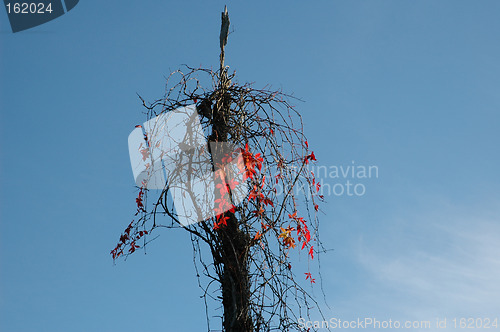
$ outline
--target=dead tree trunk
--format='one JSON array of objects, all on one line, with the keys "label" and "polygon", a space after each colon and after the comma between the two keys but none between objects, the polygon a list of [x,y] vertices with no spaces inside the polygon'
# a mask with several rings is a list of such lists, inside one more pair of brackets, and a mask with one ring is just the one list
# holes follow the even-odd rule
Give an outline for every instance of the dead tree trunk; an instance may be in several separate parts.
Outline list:
[{"label": "dead tree trunk", "polygon": [[[229,218],[226,225],[218,230],[221,250],[218,259],[223,266],[221,281],[223,309],[223,327],[226,332],[249,332],[254,331],[249,309],[250,305],[250,285],[248,251],[250,240],[249,236],[240,228],[239,222],[234,214],[228,211],[224,214]],[[227,124],[231,113],[231,98],[227,91],[231,84],[227,74],[227,70],[224,65],[224,49],[227,42],[229,23],[227,7],[222,15],[220,41],[221,52],[220,57],[220,69],[218,93],[216,97],[216,102],[213,107],[212,130],[209,141],[216,142],[227,142],[229,129]],[[214,165],[220,164],[222,155],[221,151],[211,151]],[[213,145],[218,149],[223,145]]]}]

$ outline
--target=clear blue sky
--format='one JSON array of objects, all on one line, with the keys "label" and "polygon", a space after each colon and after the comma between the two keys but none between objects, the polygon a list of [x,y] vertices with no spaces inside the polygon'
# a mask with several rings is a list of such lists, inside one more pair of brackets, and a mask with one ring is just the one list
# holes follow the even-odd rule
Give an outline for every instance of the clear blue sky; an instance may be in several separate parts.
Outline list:
[{"label": "clear blue sky", "polygon": [[[378,178],[324,178],[326,184],[361,183],[367,191],[362,196],[328,195],[321,214],[322,238],[326,246],[335,250],[321,258],[323,282],[330,310],[324,306],[325,316],[346,319],[373,317],[378,319],[433,320],[437,317],[500,317],[500,177],[498,172],[500,136],[500,3],[496,1],[371,0],[367,1],[259,1],[231,3],[228,8],[234,32],[229,35],[226,63],[238,72],[240,82],[253,81],[259,87],[269,83],[306,100],[298,105],[303,115],[309,143],[323,166],[377,165]],[[135,125],[145,120],[136,92],[149,101],[162,97],[166,74],[184,64],[217,67],[220,13],[225,3],[221,1],[81,1],[72,11],[53,21],[28,31],[12,34],[3,8],[0,12],[0,330],[7,332],[113,332],[206,331],[204,307],[194,274],[190,239],[182,230],[163,231],[144,256],[142,251],[114,266],[109,253],[134,213],[134,183],[128,155],[127,136]],[[319,287],[313,290],[321,301]]]}]

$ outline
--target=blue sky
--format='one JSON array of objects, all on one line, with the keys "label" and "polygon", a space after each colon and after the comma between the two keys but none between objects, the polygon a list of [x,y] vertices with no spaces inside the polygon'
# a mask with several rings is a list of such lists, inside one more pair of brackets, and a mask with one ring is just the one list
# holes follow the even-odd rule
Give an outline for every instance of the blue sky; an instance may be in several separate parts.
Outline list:
[{"label": "blue sky", "polygon": [[[371,179],[349,178],[323,178],[328,184],[361,183],[367,191],[362,196],[328,195],[321,214],[322,239],[331,252],[321,258],[323,283],[329,308],[323,307],[326,318],[356,319],[429,320],[458,317],[500,318],[500,210],[499,177],[500,109],[500,2],[446,1],[373,0],[367,1],[262,1],[230,3],[228,7],[232,26],[225,63],[237,71],[240,82],[251,81],[259,87],[269,83],[301,98],[305,132],[321,166],[376,165],[380,173]],[[0,10],[0,275],[0,330],[16,332],[47,331],[206,331],[204,307],[194,273],[189,236],[180,230],[167,230],[143,252],[113,266],[109,253],[134,213],[135,188],[128,155],[127,136],[134,126],[145,121],[136,92],[149,101],[162,97],[166,75],[183,64],[217,67],[220,14],[225,2],[155,2],[81,1],[71,12],[44,25],[12,35],[5,11]],[[322,300],[319,287],[312,291]]]}]

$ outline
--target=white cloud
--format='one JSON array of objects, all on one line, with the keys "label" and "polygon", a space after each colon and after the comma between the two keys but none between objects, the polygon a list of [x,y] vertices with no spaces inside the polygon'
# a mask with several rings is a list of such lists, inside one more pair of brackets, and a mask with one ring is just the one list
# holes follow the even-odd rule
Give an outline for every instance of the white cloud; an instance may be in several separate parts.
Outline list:
[{"label": "white cloud", "polygon": [[405,319],[418,319],[435,321],[435,317],[446,317],[450,320],[454,317],[500,317],[500,217],[490,218],[474,215],[465,215],[458,213],[453,209],[444,208],[437,213],[410,218],[404,218],[391,224],[384,232],[384,237],[379,233],[369,237],[360,237],[358,256],[359,262],[369,274],[364,277],[376,286],[366,290],[377,303],[371,303],[374,307],[390,309],[396,307],[399,315],[406,315]]}]

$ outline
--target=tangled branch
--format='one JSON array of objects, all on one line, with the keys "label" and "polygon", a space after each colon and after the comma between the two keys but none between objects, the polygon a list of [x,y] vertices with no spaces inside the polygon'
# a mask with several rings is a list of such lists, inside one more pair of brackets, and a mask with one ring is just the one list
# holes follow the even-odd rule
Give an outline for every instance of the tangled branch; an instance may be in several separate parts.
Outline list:
[{"label": "tangled branch", "polygon": [[[324,199],[319,193],[321,185],[308,168],[308,164],[317,160],[310,148],[303,130],[302,118],[291,103],[297,99],[280,91],[274,91],[269,88],[255,89],[252,84],[237,84],[235,74],[228,75],[226,67],[217,71],[186,66],[186,72],[176,71],[167,78],[167,87],[164,97],[149,104],[141,98],[148,120],[194,103],[209,142],[230,142],[233,149],[216,159],[213,146],[207,146],[212,155],[212,170],[220,175],[217,181],[217,197],[214,217],[187,225],[182,223],[174,206],[169,185],[160,191],[148,190],[145,185],[138,188],[136,217],[126,228],[112,254],[113,259],[131,254],[148,243],[148,239],[157,228],[183,228],[191,234],[195,266],[207,308],[208,324],[208,302],[220,303],[219,293],[225,287],[241,288],[236,279],[228,284],[228,251],[232,251],[238,258],[233,269],[247,281],[248,312],[242,314],[250,315],[254,331],[278,331],[301,330],[297,320],[301,317],[308,317],[313,309],[321,313],[319,304],[302,285],[305,281],[314,285],[316,281],[310,270],[297,271],[293,268],[291,255],[298,251],[306,251],[309,262],[316,262],[315,255],[325,251],[319,238],[318,219],[319,204]],[[233,205],[232,197],[237,186],[244,186],[248,193],[240,203]],[[235,181],[225,165],[236,160],[240,181]],[[211,257],[202,257],[203,248],[208,249]]]}]

